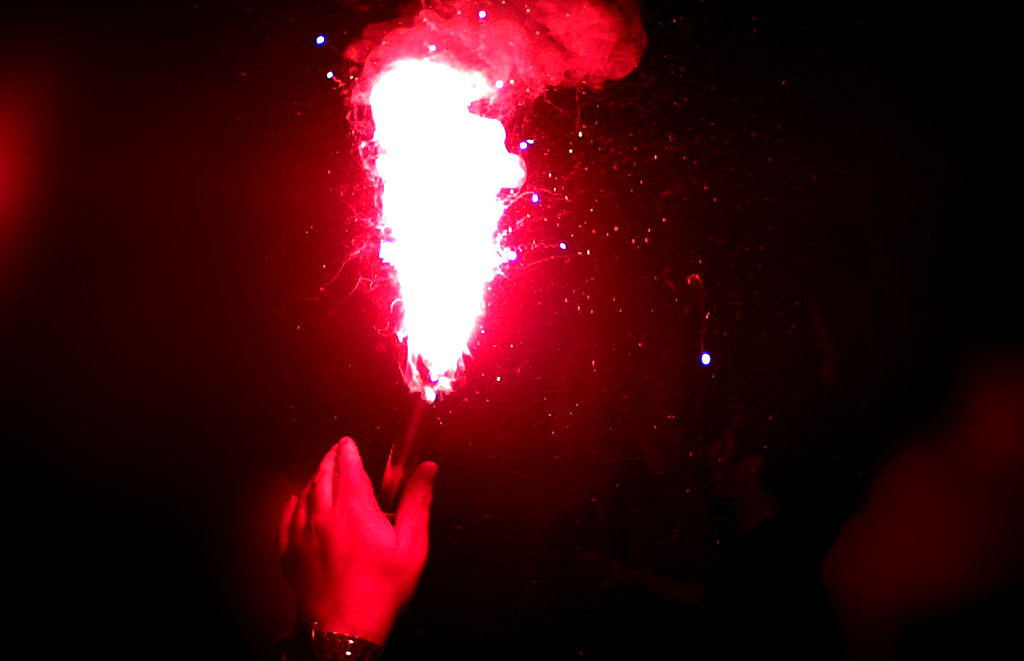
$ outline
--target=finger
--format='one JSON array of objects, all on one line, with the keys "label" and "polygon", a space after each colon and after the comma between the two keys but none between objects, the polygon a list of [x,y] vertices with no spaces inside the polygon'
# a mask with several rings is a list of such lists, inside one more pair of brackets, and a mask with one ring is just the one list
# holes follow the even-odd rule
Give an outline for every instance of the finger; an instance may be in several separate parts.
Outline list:
[{"label": "finger", "polygon": [[321,462],[313,490],[315,505],[318,510],[329,510],[333,505],[333,494],[336,475],[336,460],[338,444],[336,443],[327,452]]},{"label": "finger", "polygon": [[336,460],[336,481],[334,487],[334,497],[337,502],[357,513],[368,515],[379,510],[370,480],[365,471],[356,444],[351,438],[345,437],[339,442]]},{"label": "finger", "polygon": [[293,536],[305,529],[308,521],[309,511],[308,505],[309,497],[309,493],[311,490],[311,481],[297,497],[297,502],[290,529],[290,534]]},{"label": "finger", "polygon": [[433,496],[433,487],[438,467],[432,462],[425,462],[419,466],[409,479],[403,491],[398,508],[396,524],[396,532],[400,547],[408,553],[425,560],[428,546],[428,530],[430,509]]},{"label": "finger", "polygon": [[288,545],[289,535],[289,530],[298,502],[298,498],[293,493],[289,498],[285,505],[279,522],[278,537],[278,549],[280,555],[284,555]]}]

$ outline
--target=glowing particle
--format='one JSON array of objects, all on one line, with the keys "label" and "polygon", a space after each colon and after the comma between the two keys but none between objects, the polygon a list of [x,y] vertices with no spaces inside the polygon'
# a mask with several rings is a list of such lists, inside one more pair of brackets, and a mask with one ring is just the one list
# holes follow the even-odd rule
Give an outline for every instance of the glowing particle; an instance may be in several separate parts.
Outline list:
[{"label": "glowing particle", "polygon": [[500,89],[504,88],[505,84],[506,83],[502,80],[497,80],[495,83],[495,88]]},{"label": "glowing particle", "polygon": [[478,13],[478,17],[482,20],[487,18],[488,13],[484,10],[480,10]]},{"label": "glowing particle", "polygon": [[519,144],[519,148],[522,150],[526,150],[528,148],[529,144],[525,141],[521,141]]},{"label": "glowing particle", "polygon": [[560,242],[559,244],[559,248],[562,250],[566,250],[567,248],[567,244],[564,242]]},{"label": "glowing particle", "polygon": [[538,204],[540,200],[540,196],[536,193],[535,193],[531,195],[531,200],[533,204]]},{"label": "glowing particle", "polygon": [[707,352],[703,352],[700,357],[700,361],[702,365],[707,366],[712,362],[711,354]]},{"label": "glowing particle", "polygon": [[431,45],[428,45],[428,51],[432,53],[437,51],[437,46],[433,44],[429,44]]},{"label": "glowing particle", "polygon": [[326,36],[322,34],[316,37],[315,42],[316,46],[321,46],[325,45],[326,41]]},{"label": "glowing particle", "polygon": [[328,73],[327,71],[326,78],[329,79],[333,79],[334,75],[334,73],[333,71],[329,71]]}]

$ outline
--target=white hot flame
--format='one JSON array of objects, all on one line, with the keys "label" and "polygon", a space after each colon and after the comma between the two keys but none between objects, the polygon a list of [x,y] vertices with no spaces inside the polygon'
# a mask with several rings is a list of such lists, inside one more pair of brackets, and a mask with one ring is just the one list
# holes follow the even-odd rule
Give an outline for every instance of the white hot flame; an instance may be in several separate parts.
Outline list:
[{"label": "white hot flame", "polygon": [[420,392],[428,402],[449,390],[460,375],[468,343],[482,313],[484,292],[503,264],[516,258],[515,251],[501,248],[497,228],[506,206],[500,195],[503,189],[518,188],[526,177],[522,160],[505,148],[506,131],[500,121],[471,113],[469,105],[498,94],[481,73],[462,71],[437,61],[408,59],[397,61],[382,74],[371,90],[369,100],[375,126],[374,140],[379,148],[374,167],[382,182],[381,259],[394,267],[405,312],[396,333],[407,345],[406,381],[412,391]]}]

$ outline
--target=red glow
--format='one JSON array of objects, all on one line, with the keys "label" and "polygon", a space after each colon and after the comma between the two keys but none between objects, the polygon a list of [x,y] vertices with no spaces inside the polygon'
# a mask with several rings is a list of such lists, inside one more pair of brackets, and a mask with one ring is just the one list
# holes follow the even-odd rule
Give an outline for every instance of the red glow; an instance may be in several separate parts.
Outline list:
[{"label": "red glow", "polygon": [[42,187],[50,155],[48,147],[53,127],[53,92],[45,85],[45,79],[31,69],[8,76],[0,69],[0,299],[16,273],[31,255],[32,233],[38,226]]},{"label": "red glow", "polygon": [[429,401],[451,390],[463,370],[469,340],[482,313],[484,291],[504,263],[515,260],[515,252],[501,247],[497,229],[505,208],[502,191],[520,186],[525,178],[523,161],[505,148],[506,131],[500,121],[479,116],[468,109],[471,103],[497,95],[497,88],[479,72],[461,70],[430,60],[402,59],[389,66],[373,85],[368,98],[373,116],[378,154],[373,168],[381,181],[381,259],[394,267],[404,312],[396,333],[409,349],[405,373],[406,385]]},{"label": "red glow", "polygon": [[25,139],[25,120],[21,108],[6,106],[4,99],[0,98],[0,242],[4,242],[8,232],[14,230],[13,226],[24,201],[27,175],[27,162],[31,154]]}]

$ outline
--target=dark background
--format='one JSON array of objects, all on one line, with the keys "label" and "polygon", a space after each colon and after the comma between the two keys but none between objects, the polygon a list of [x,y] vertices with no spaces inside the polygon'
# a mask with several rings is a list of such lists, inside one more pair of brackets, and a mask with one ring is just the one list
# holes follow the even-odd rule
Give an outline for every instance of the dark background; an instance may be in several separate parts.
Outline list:
[{"label": "dark background", "polygon": [[[440,462],[430,562],[416,601],[396,632],[392,650],[445,650],[481,659],[526,640],[567,656],[596,648],[608,627],[645,639],[671,626],[682,653],[693,631],[684,608],[603,592],[600,556],[683,580],[700,581],[730,525],[712,494],[707,447],[735,419],[768,455],[773,479],[816,543],[826,547],[881,461],[943,410],[966,358],[1017,335],[1015,163],[1018,130],[1008,100],[1013,89],[1007,16],[985,5],[683,2],[644,7],[649,47],[636,73],[601,90],[554,90],[509,121],[511,144],[532,136],[526,189],[543,191],[539,205],[517,204],[509,215],[523,259],[492,287],[484,334],[474,341],[466,386],[437,406],[423,433],[430,455]],[[325,449],[342,434],[357,438],[372,475],[379,476],[391,440],[403,432],[413,401],[400,380],[395,342],[383,332],[388,290],[362,280],[379,276],[367,235],[372,197],[355,154],[343,93],[325,72],[345,72],[343,46],[369,22],[395,17],[395,6],[337,2],[178,3],[119,8],[85,3],[0,13],[4,89],[43,102],[36,189],[16,250],[20,263],[0,289],[0,425],[5,469],[7,626],[54,656],[85,648],[117,656],[264,656],[271,638],[290,624],[290,597],[274,558],[274,523],[290,487],[305,480]],[[702,347],[714,355],[710,368],[697,363]]]}]

